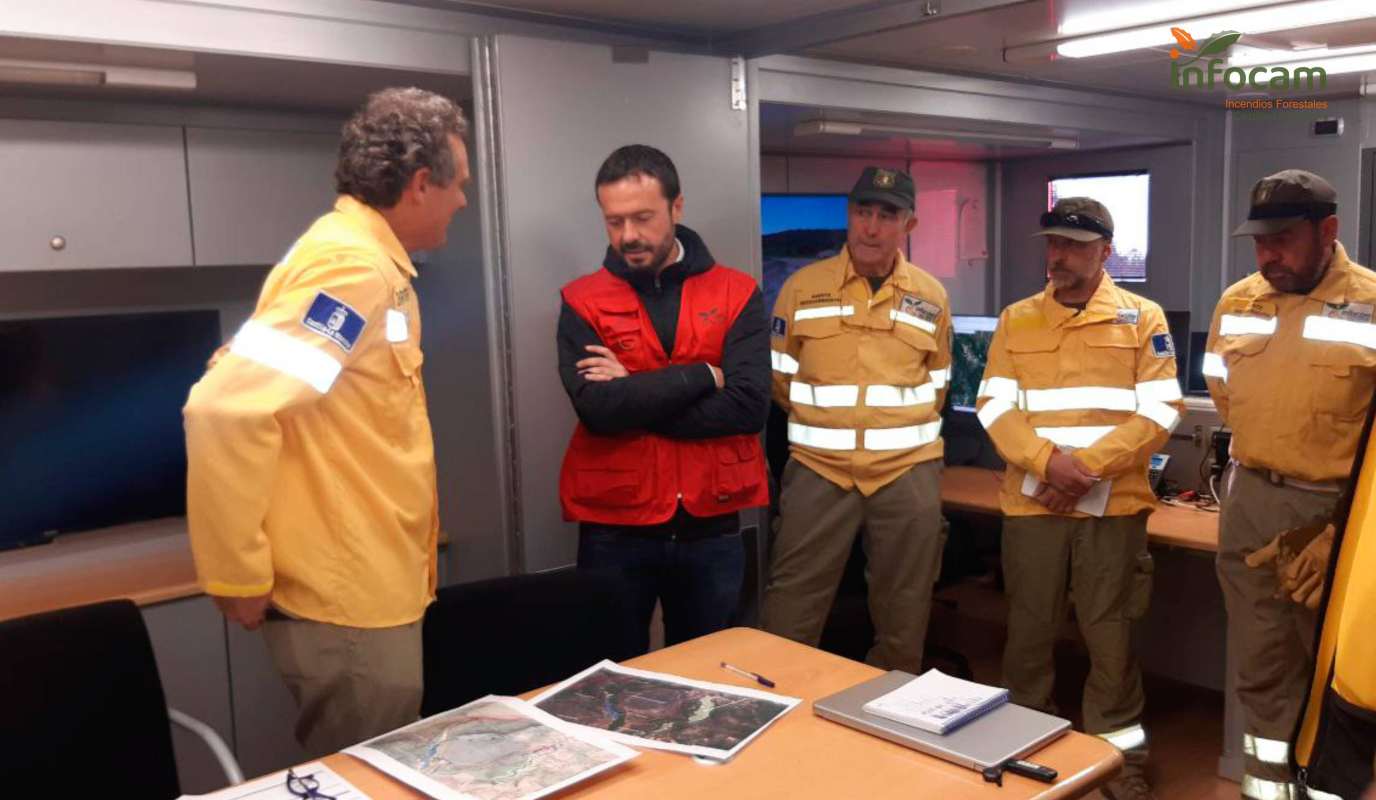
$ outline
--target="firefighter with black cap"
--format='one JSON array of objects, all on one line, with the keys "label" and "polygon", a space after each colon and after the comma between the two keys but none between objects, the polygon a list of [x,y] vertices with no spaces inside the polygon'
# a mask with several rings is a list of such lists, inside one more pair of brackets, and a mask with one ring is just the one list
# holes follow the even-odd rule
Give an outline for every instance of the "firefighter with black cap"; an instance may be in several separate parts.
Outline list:
[{"label": "firefighter with black cap", "polygon": [[934,583],[939,570],[944,539],[939,482],[943,452],[940,411],[948,383],[951,335],[947,293],[936,279],[907,260],[900,248],[916,225],[913,180],[903,171],[867,166],[849,195],[847,243],[839,255],[804,267],[789,278],[780,291],[772,320],[773,397],[788,414],[790,457],[782,479],[781,512],[763,608],[764,629],[813,646],[817,644],[855,538],[863,526],[870,606],[877,635],[866,660],[879,667],[916,672],[920,666]]},{"label": "firefighter with black cap", "polygon": [[1125,771],[1103,788],[1112,800],[1145,800],[1153,796],[1145,773],[1149,743],[1142,722],[1144,696],[1140,666],[1132,641],[1132,625],[1149,607],[1153,563],[1147,549],[1146,519],[1157,503],[1146,476],[1150,455],[1163,445],[1179,420],[1184,401],[1175,375],[1175,352],[1162,307],[1116,285],[1104,268],[1112,252],[1113,220],[1108,208],[1090,197],[1061,198],[1040,220],[1049,282],[1045,289],[1004,309],[989,347],[986,371],[976,399],[978,417],[1008,465],[999,499],[1003,511],[1002,560],[1010,606],[1003,675],[1013,702],[1054,713],[1054,645],[1071,603],[1090,654],[1091,670],[1084,687],[1084,729],[1124,751]]},{"label": "firefighter with black cap", "polygon": [[1251,191],[1249,217],[1233,234],[1253,237],[1259,270],[1225,290],[1213,317],[1203,369],[1219,414],[1232,431],[1231,461],[1218,488],[1221,503],[1220,540],[1216,566],[1228,613],[1229,636],[1236,643],[1236,684],[1245,722],[1243,796],[1263,800],[1296,796],[1289,748],[1313,662],[1316,597],[1309,597],[1294,580],[1300,573],[1322,575],[1327,569],[1333,534],[1328,525],[1346,483],[1376,381],[1376,273],[1352,262],[1338,239],[1337,193],[1325,178],[1303,170],[1285,170],[1259,180]]}]

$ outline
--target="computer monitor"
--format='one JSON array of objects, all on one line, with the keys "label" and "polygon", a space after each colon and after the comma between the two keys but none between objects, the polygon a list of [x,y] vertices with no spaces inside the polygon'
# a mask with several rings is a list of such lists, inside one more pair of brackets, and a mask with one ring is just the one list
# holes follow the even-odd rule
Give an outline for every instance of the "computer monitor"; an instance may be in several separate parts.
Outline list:
[{"label": "computer monitor", "polygon": [[1203,364],[1207,343],[1208,333],[1203,331],[1190,333],[1190,350],[1187,385],[1185,390],[1187,394],[1208,396],[1208,387],[1203,372]]},{"label": "computer monitor", "polygon": [[953,342],[949,396],[951,409],[955,411],[973,413],[978,389],[984,373],[989,345],[998,321],[998,317],[974,316],[952,316]]}]

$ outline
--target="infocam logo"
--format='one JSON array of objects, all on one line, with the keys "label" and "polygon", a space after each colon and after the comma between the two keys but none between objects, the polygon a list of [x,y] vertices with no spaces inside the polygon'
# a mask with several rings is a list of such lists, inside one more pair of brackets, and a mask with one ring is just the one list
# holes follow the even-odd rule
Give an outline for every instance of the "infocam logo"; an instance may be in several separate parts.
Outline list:
[{"label": "infocam logo", "polygon": [[[1217,33],[1200,46],[1188,32],[1176,26],[1170,30],[1180,46],[1170,49],[1172,86],[1181,89],[1213,90],[1221,84],[1229,90],[1320,91],[1326,88],[1327,73],[1321,66],[1299,66],[1292,69],[1282,66],[1228,66],[1222,57],[1243,35],[1235,30]],[[1187,54],[1193,54],[1193,58],[1181,58]]]}]

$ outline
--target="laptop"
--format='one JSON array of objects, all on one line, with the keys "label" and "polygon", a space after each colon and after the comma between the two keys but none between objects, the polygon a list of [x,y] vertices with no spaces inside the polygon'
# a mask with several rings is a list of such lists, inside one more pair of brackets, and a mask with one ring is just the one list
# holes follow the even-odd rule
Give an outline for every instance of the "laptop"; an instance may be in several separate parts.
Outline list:
[{"label": "laptop", "polygon": [[1028,755],[1067,732],[1071,726],[1068,720],[1009,703],[1005,704],[944,735],[932,733],[864,712],[863,706],[871,700],[897,688],[915,677],[903,671],[891,671],[883,675],[813,702],[813,711],[816,715],[942,759],[979,771]]}]

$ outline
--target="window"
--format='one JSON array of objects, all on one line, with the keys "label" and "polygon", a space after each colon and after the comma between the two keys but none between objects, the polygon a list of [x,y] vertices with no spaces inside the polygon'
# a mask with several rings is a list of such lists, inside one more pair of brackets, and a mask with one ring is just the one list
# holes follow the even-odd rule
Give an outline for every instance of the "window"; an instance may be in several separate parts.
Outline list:
[{"label": "window", "polygon": [[1106,264],[1107,273],[1116,281],[1141,283],[1147,280],[1149,201],[1150,176],[1146,171],[1104,175],[1056,177],[1048,181],[1048,211],[1061,197],[1090,197],[1100,202],[1109,210],[1114,222],[1113,252]]}]

